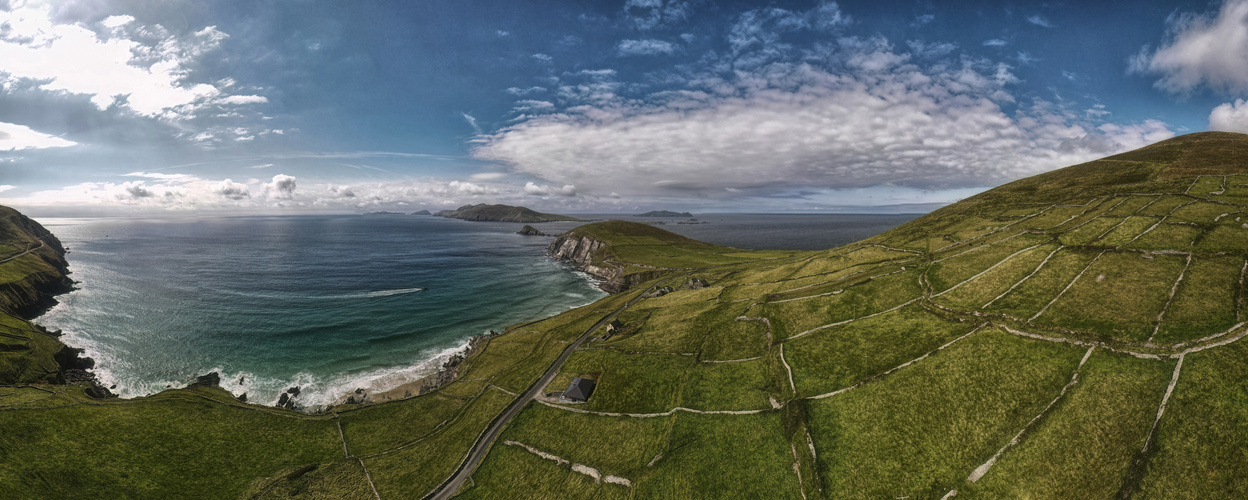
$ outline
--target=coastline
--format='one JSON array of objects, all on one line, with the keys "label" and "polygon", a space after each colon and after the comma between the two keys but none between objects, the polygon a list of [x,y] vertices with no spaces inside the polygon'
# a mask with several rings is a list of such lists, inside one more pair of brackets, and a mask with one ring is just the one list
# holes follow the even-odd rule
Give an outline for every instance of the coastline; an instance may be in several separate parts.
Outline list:
[{"label": "coastline", "polygon": [[[126,368],[109,360],[119,354],[88,335],[80,335],[58,322],[48,322],[49,327],[66,330],[61,338],[69,349],[85,351],[82,356],[90,366],[77,371],[80,376],[69,382],[86,382],[87,376],[101,389],[113,388],[122,399],[144,398],[168,390],[210,383],[233,394],[239,401],[258,406],[286,407],[308,413],[328,411],[338,405],[352,402],[369,405],[426,394],[456,380],[459,364],[478,351],[489,334],[481,333],[461,338],[453,346],[417,352],[410,363],[359,371],[343,371],[318,375],[302,372],[289,376],[256,376],[245,367],[224,365],[209,365],[150,380],[130,380],[125,378]],[[539,321],[572,309],[594,303],[603,296],[594,294],[560,307],[559,310],[543,309],[540,316],[507,319],[509,325]],[[560,271],[570,273],[595,291],[601,291],[601,283],[597,278],[543,253],[538,258],[558,267]],[[67,300],[60,313],[71,314],[73,301]],[[42,314],[31,321],[37,323],[47,317]]]}]

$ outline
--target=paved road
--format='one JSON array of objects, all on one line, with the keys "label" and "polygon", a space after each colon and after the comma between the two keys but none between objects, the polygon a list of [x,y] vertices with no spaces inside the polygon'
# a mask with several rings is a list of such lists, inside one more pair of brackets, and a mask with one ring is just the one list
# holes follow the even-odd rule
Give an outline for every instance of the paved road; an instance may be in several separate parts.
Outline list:
[{"label": "paved road", "polygon": [[15,259],[30,253],[41,248],[45,246],[44,242],[40,239],[39,241],[40,245],[36,247],[27,250],[23,252],[12,257],[7,258],[0,261],[0,263],[4,263]]},{"label": "paved road", "polygon": [[[426,498],[437,500],[443,500],[451,498],[471,475],[484,457],[507,423],[517,414],[539,393],[552,381],[571,354],[599,328],[606,324],[618,314],[639,300],[643,294],[639,294],[621,307],[602,318],[563,351],[559,358],[551,365],[542,377],[511,405],[475,443],[468,456],[454,475],[437,490]],[[653,289],[657,283],[646,290]]]}]

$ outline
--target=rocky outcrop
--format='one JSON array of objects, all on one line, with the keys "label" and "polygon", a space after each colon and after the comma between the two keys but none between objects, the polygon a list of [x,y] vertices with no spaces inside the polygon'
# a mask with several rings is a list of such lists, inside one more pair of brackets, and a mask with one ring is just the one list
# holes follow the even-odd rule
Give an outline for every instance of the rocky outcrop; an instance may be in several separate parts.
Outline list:
[{"label": "rocky outcrop", "polygon": [[529,236],[546,236],[545,233],[529,225],[525,225],[517,234]]},{"label": "rocky outcrop", "polygon": [[579,235],[573,231],[559,236],[548,246],[547,253],[552,258],[572,264],[575,268],[599,280],[599,288],[608,293],[617,293],[627,290],[633,286],[662,275],[664,271],[658,270],[625,274],[623,265],[613,262],[605,252],[609,244],[591,237]]},{"label": "rocky outcrop", "polygon": [[409,215],[413,215],[428,216],[433,214],[430,211],[422,209],[423,210],[415,211],[417,212],[413,212]]}]

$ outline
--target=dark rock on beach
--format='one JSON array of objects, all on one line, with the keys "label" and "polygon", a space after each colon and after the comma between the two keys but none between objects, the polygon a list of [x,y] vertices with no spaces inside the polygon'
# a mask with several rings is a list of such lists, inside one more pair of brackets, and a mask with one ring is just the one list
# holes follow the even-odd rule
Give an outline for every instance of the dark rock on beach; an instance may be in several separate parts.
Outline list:
[{"label": "dark rock on beach", "polygon": [[193,385],[209,387],[215,387],[220,385],[220,376],[218,372],[210,372],[212,373],[197,377],[195,382]]}]

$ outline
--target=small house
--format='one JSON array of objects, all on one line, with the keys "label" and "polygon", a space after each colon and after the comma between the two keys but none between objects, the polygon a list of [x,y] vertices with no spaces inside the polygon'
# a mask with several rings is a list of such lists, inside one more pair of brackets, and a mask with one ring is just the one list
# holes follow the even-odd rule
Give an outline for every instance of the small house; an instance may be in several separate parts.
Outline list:
[{"label": "small house", "polygon": [[608,324],[606,330],[606,334],[610,335],[616,333],[621,329],[623,325],[621,321],[617,319]]},{"label": "small house", "polygon": [[564,391],[563,398],[576,402],[583,402],[587,400],[593,392],[595,385],[594,379],[584,379],[580,377],[575,377],[570,384],[567,390]]}]

